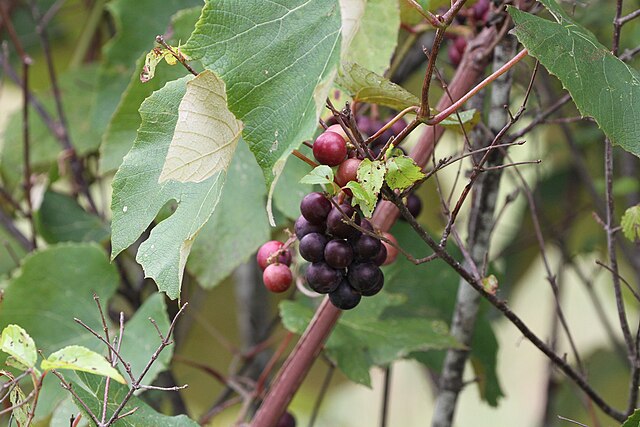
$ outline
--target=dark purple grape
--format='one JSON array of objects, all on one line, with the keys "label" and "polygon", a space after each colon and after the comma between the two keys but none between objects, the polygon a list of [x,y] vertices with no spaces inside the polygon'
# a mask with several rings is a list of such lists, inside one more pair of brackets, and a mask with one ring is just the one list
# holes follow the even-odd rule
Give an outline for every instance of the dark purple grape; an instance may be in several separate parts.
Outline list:
[{"label": "dark purple grape", "polygon": [[310,233],[324,233],[326,229],[326,223],[318,224],[313,224],[306,220],[305,216],[301,216],[296,220],[294,228],[296,236],[300,240],[306,235]]},{"label": "dark purple grape", "polygon": [[319,293],[329,293],[335,290],[339,284],[342,277],[342,275],[339,271],[332,268],[324,262],[319,262],[317,263],[312,263],[307,269],[305,276],[310,287],[315,291]]},{"label": "dark purple grape", "polygon": [[332,267],[338,269],[343,269],[349,266],[353,260],[354,256],[353,250],[351,246],[347,241],[339,239],[334,239],[327,243],[324,249],[324,258],[327,264]]},{"label": "dark purple grape", "polygon": [[[405,205],[413,217],[417,218],[421,212],[422,208],[422,203],[419,197],[414,194],[410,194],[407,198]],[[400,216],[399,220],[406,221],[404,217]]]},{"label": "dark purple grape", "polygon": [[362,296],[366,296],[367,297],[375,295],[381,291],[383,287],[384,283],[384,276],[382,273],[379,280],[371,287],[361,292]]},{"label": "dark purple grape", "polygon": [[353,241],[354,253],[358,259],[372,259],[376,257],[380,251],[382,244],[380,240],[374,237],[367,235],[363,234]]},{"label": "dark purple grape", "polygon": [[327,216],[331,210],[332,206],[331,202],[321,193],[317,192],[313,192],[306,195],[302,200],[300,204],[300,210],[302,215],[312,224],[321,224],[326,221]]},{"label": "dark purple grape", "polygon": [[371,260],[375,265],[380,266],[384,263],[387,257],[387,252],[386,245],[382,244],[378,253],[375,257]]},{"label": "dark purple grape", "polygon": [[299,247],[300,255],[306,260],[312,262],[319,262],[323,260],[325,247],[327,244],[328,239],[323,234],[317,233],[309,233],[300,240]]},{"label": "dark purple grape", "polygon": [[[361,232],[344,222],[343,221],[343,214],[334,206],[327,217],[327,232],[332,235],[339,238],[354,238]],[[353,219],[355,223],[359,225],[361,221],[360,215],[355,210],[353,207],[347,204],[341,204],[340,208],[348,217]]]},{"label": "dark purple grape", "polygon": [[475,20],[483,22],[487,19],[490,7],[490,0],[479,0],[470,8],[473,12]]},{"label": "dark purple grape", "polygon": [[296,427],[296,420],[294,416],[289,412],[285,412],[280,418],[277,423],[275,427]]},{"label": "dark purple grape", "polygon": [[361,295],[353,288],[349,284],[348,280],[343,279],[340,283],[336,290],[330,293],[329,296],[330,300],[334,306],[340,309],[344,310],[348,310],[353,308],[357,306],[361,299]]},{"label": "dark purple grape", "polygon": [[377,286],[383,274],[379,267],[372,262],[364,262],[362,263],[355,263],[350,266],[347,277],[352,287],[362,293],[368,293]]}]

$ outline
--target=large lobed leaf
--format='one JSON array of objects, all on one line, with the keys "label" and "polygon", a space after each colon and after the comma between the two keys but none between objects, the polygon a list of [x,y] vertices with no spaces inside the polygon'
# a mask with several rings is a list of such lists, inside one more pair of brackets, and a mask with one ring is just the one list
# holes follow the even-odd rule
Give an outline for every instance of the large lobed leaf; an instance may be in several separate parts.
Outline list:
[{"label": "large lobed leaf", "polygon": [[592,33],[572,20],[558,4],[555,0],[540,0],[551,13],[556,22],[541,18],[510,7],[509,11],[516,25],[514,31],[519,40],[550,72],[558,77],[564,86],[569,92],[582,115],[593,117],[604,132],[615,144],[640,157],[640,73],[617,58],[605,47],[601,45]]},{"label": "large lobed leaf", "polygon": [[183,50],[190,57],[200,60],[205,67],[218,73],[226,83],[229,108],[245,125],[243,137],[256,157],[269,187],[279,174],[290,151],[312,135],[319,113],[316,107],[317,101],[323,103],[328,86],[324,84],[331,76],[339,58],[340,42],[340,10],[336,0],[282,0],[269,2],[247,0],[242,2],[220,1],[207,1],[195,30]]},{"label": "large lobed leaf", "polygon": [[178,202],[175,213],[155,226],[149,238],[140,245],[136,259],[143,267],[146,276],[154,279],[160,289],[173,299],[178,298],[185,264],[195,236],[210,216],[218,202],[226,173],[222,171],[199,183],[183,183],[171,181],[158,185],[159,179],[178,119],[178,108],[187,90],[187,82],[192,81],[193,76],[187,76],[168,84],[145,100],[140,109],[142,121],[134,146],[124,160],[113,181],[112,220],[112,257],[128,247],[142,234],[165,204],[171,201]]}]

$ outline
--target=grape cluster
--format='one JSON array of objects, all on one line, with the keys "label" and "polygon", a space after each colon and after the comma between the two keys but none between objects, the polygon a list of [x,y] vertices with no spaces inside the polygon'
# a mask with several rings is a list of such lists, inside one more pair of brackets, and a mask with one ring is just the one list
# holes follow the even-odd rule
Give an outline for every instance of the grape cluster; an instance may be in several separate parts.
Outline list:
[{"label": "grape cluster", "polygon": [[387,249],[379,239],[365,234],[343,221],[343,214],[364,229],[373,231],[372,225],[357,212],[350,204],[344,203],[335,206],[320,192],[311,192],[302,199],[300,206],[301,215],[295,223],[295,233],[299,241],[299,252],[302,258],[310,262],[305,274],[306,281],[313,291],[323,294],[328,294],[331,301],[336,307],[345,310],[355,307],[360,301],[362,296],[371,296],[376,294],[383,288],[384,276],[379,267],[387,260]]},{"label": "grape cluster", "polygon": [[291,263],[292,259],[290,251],[285,247],[283,242],[272,240],[262,245],[256,256],[258,265],[263,271],[263,281],[267,289],[273,292],[280,293],[286,291],[290,287],[293,278],[292,273],[289,267]]}]

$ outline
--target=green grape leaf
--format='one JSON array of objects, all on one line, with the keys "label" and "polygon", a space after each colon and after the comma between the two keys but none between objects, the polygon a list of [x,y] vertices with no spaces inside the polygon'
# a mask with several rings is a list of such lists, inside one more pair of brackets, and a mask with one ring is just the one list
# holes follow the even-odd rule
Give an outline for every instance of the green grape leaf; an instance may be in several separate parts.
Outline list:
[{"label": "green grape leaf", "polygon": [[405,156],[387,158],[386,165],[387,171],[385,179],[390,188],[395,189],[403,190],[409,187],[419,180],[425,177],[425,175],[417,165],[412,158]]},{"label": "green grape leaf", "polygon": [[238,145],[234,158],[231,163],[220,201],[211,217],[203,227],[194,243],[186,268],[197,280],[202,287],[209,288],[216,286],[239,266],[255,253],[259,246],[269,239],[270,231],[267,215],[264,209],[266,190],[262,183],[262,171],[245,143]]},{"label": "green grape leaf", "polygon": [[[116,30],[116,34],[103,48],[101,65],[98,74],[98,90],[95,96],[92,121],[95,127],[102,131],[111,118],[132,75],[139,81],[139,73],[135,72],[136,59],[153,48],[155,44],[155,36],[167,32],[171,17],[180,10],[198,6],[202,7],[202,0],[164,0],[160,6],[156,0],[114,0],[106,3],[106,8],[112,16]],[[177,67],[163,67],[167,68],[179,68]]]},{"label": "green grape leaf", "polygon": [[107,241],[110,235],[110,228],[96,216],[88,213],[80,206],[76,200],[68,196],[48,189],[44,195],[42,203],[36,214],[36,221],[39,234],[44,238],[47,243],[55,243],[68,241],[81,242],[93,241],[99,243]]},{"label": "green grape leaf", "polygon": [[187,89],[178,109],[178,119],[161,174],[159,178],[159,183],[171,180],[182,182],[201,182],[217,173],[227,171],[242,130],[242,125],[227,108],[227,101],[224,82],[207,69],[187,83]]},{"label": "green grape leaf", "polygon": [[41,369],[47,371],[57,369],[65,369],[77,371],[81,371],[103,376],[109,377],[123,384],[127,384],[125,380],[119,372],[109,364],[105,358],[99,354],[82,346],[72,345],[63,348],[53,353],[46,359],[41,362]]},{"label": "green grape leaf", "polygon": [[383,183],[386,171],[386,167],[384,162],[377,160],[372,161],[369,159],[364,159],[360,164],[357,171],[357,179],[365,191],[377,198]]},{"label": "green grape leaf", "polygon": [[[133,413],[117,422],[117,427],[198,427],[197,423],[184,415],[170,417],[157,412],[137,396],[132,396],[120,413],[124,414],[138,408]],[[105,378],[78,372],[79,379],[83,386],[75,387],[77,395],[95,415],[101,413],[105,391]],[[107,401],[107,419],[119,406],[128,391],[127,387],[118,383],[110,383]],[[83,406],[74,396],[74,403],[87,419],[91,419]]]},{"label": "green grape leaf", "polygon": [[316,128],[319,108],[324,102],[334,68],[339,58],[340,34],[340,14],[337,2],[322,0],[295,0],[285,5],[254,0],[239,2],[216,2],[208,0],[195,30],[182,51],[191,57],[200,60],[204,66],[217,72],[226,83],[229,108],[244,125],[243,138],[249,145],[263,171],[267,186],[270,187],[281,171],[292,148],[296,148],[302,140],[309,139]]},{"label": "green grape leaf", "polygon": [[389,62],[394,52],[397,42],[400,23],[400,9],[397,1],[381,0],[367,0],[364,15],[359,23],[359,27],[348,49],[347,54],[342,56],[351,62],[360,64],[361,66],[378,74],[382,74],[389,66]]},{"label": "green grape leaf", "polygon": [[[145,300],[125,326],[125,332],[122,340],[120,354],[130,364],[133,376],[138,377],[160,344],[160,338],[149,319],[153,319],[163,334],[168,330],[170,323],[164,297],[161,293],[155,293]],[[169,346],[162,351],[145,376],[145,381],[151,384],[159,373],[167,369],[170,363],[173,352],[174,346]]]},{"label": "green grape leaf", "polygon": [[[327,352],[341,370],[353,381],[369,386],[371,385],[369,371],[372,366],[384,366],[395,360],[407,357],[413,351],[424,351],[432,349],[444,349],[458,346],[457,342],[448,334],[448,329],[444,322],[427,318],[382,319],[381,315],[387,307],[401,304],[405,299],[400,296],[384,293],[374,298],[364,298],[357,307],[344,313],[340,318],[325,346]],[[279,306],[284,327],[295,333],[302,333],[313,316],[313,310],[299,301],[282,301]]]},{"label": "green grape leaf", "polygon": [[348,188],[352,191],[353,197],[353,205],[359,205],[362,212],[367,218],[371,217],[377,203],[377,196],[371,192],[365,190],[362,184],[356,181],[349,181],[346,186]]},{"label": "green grape leaf", "polygon": [[325,165],[319,165],[306,175],[300,179],[299,183],[306,184],[333,184],[334,176],[333,170],[329,166]]},{"label": "green grape leaf", "polygon": [[640,240],[640,205],[636,205],[631,207],[627,209],[622,217],[621,222],[622,231],[626,238],[633,242]]},{"label": "green grape leaf", "polygon": [[[12,414],[16,421],[18,426],[26,426],[30,411],[31,411],[31,406],[29,402],[25,403],[26,397],[19,384],[14,384],[9,392],[9,396],[10,406],[17,406],[12,410]],[[15,381],[15,377],[9,372],[4,370],[0,370],[0,377],[5,376],[11,381]]]},{"label": "green grape leaf", "polygon": [[4,328],[0,337],[0,350],[12,356],[21,366],[23,370],[34,367],[37,359],[37,350],[34,341],[23,328],[12,323]]},{"label": "green grape leaf", "polygon": [[633,413],[633,414],[629,416],[621,426],[622,427],[639,427],[640,425],[640,409],[636,409]]},{"label": "green grape leaf", "polygon": [[[120,165],[123,158],[131,148],[136,137],[136,133],[141,123],[141,118],[138,110],[143,101],[155,91],[161,89],[167,82],[172,81],[184,76],[186,72],[183,67],[160,66],[156,70],[154,79],[142,84],[139,77],[144,63],[144,56],[141,56],[136,63],[135,72],[131,74],[129,83],[121,98],[116,110],[103,136],[100,148],[100,171],[104,173],[115,171]],[[171,26],[173,30],[173,36],[167,39],[167,43],[176,44],[187,39],[191,33],[200,15],[202,6],[180,11],[172,17]]]},{"label": "green grape leaf", "polygon": [[355,63],[344,63],[341,68],[336,79],[336,83],[345,90],[357,101],[376,104],[399,110],[414,106],[418,106],[420,102],[418,98],[407,90],[376,73],[369,70]]},{"label": "green grape leaf", "polygon": [[134,145],[116,174],[113,182],[112,219],[112,257],[114,257],[133,243],[142,234],[165,204],[173,200],[177,202],[177,209],[171,216],[154,227],[149,238],[140,245],[136,259],[143,267],[146,277],[152,277],[159,289],[173,299],[178,298],[186,261],[194,240],[198,232],[211,215],[219,200],[226,174],[222,171],[200,183],[184,183],[169,181],[159,186],[158,182],[178,118],[178,106],[186,91],[186,83],[194,77],[188,76],[169,83],[146,99],[140,108],[142,122]]},{"label": "green grape leaf", "polygon": [[554,0],[540,0],[555,18],[554,22],[523,12],[513,7],[509,7],[509,12],[516,25],[514,31],[520,42],[528,49],[530,54],[541,62],[550,73],[558,77],[562,84],[569,92],[582,115],[593,117],[600,127],[613,143],[635,155],[640,157],[640,110],[637,106],[637,101],[640,97],[640,73],[617,58],[605,47],[601,45],[592,33],[572,20]]}]

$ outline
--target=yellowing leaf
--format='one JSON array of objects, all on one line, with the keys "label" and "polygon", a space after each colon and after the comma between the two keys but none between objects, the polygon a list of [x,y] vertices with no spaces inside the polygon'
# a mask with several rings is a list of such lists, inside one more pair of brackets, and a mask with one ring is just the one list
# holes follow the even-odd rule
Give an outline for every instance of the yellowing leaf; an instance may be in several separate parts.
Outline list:
[{"label": "yellowing leaf", "polygon": [[98,375],[109,377],[123,384],[127,384],[125,380],[116,369],[112,367],[104,357],[82,346],[72,345],[64,348],[52,354],[46,359],[42,361],[41,368],[46,371],[54,369],[67,369],[86,372]]},{"label": "yellowing leaf", "polygon": [[15,366],[24,369],[26,369],[34,367],[37,359],[37,353],[35,344],[33,340],[24,329],[17,325],[11,324],[3,329],[0,339],[0,350],[12,356],[19,366]]},{"label": "yellowing leaf", "polygon": [[201,73],[195,78],[187,83],[187,90],[179,106],[178,119],[174,133],[159,180],[160,183],[169,180],[184,182],[201,182],[221,171],[226,171],[231,161],[242,131],[242,124],[228,109],[224,82],[212,72],[207,70]]}]

